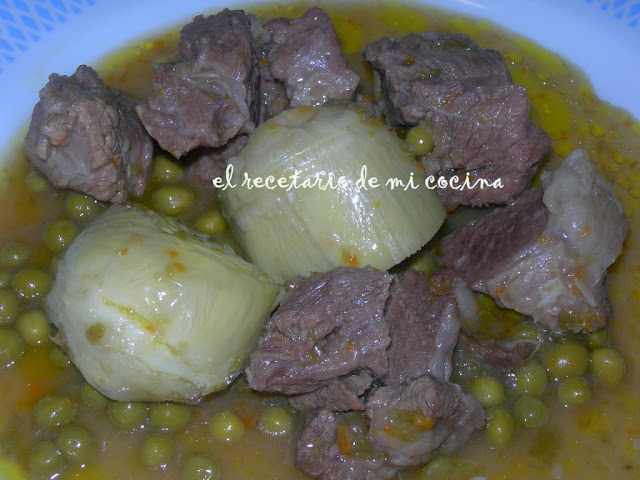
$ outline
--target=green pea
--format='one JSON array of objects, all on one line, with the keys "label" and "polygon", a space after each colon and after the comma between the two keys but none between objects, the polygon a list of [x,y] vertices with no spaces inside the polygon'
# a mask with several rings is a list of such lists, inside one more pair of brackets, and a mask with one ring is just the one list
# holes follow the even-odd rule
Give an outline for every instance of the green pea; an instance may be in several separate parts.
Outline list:
[{"label": "green pea", "polygon": [[536,362],[532,362],[518,370],[515,375],[515,390],[518,395],[531,395],[536,396],[540,395],[545,391],[548,381],[547,372],[543,366]]},{"label": "green pea", "polygon": [[171,430],[176,430],[182,428],[189,422],[191,415],[191,410],[187,405],[167,403],[159,403],[151,405],[149,417],[151,426],[162,429]]},{"label": "green pea", "polygon": [[181,185],[163,185],[152,192],[152,204],[155,210],[166,215],[175,216],[182,214],[190,207],[194,200],[194,193],[188,188]]},{"label": "green pea", "polygon": [[49,357],[53,364],[60,368],[67,368],[71,363],[71,362],[65,352],[63,352],[59,347],[55,347],[51,349]]},{"label": "green pea", "polygon": [[544,403],[537,397],[523,396],[514,404],[514,416],[520,425],[530,428],[536,428],[544,426],[548,420],[548,409]]},{"label": "green pea", "polygon": [[483,406],[488,407],[498,405],[504,401],[504,391],[500,382],[494,377],[486,375],[474,380],[471,385],[471,392]]},{"label": "green pea", "polygon": [[52,252],[57,253],[66,249],[79,233],[79,229],[74,223],[67,219],[57,219],[48,223],[45,227],[43,235],[45,244]]},{"label": "green pea", "polygon": [[165,155],[159,155],[154,158],[152,168],[151,176],[153,181],[164,183],[171,183],[178,182],[183,176],[184,169],[180,163],[174,159],[172,159]]},{"label": "green pea", "polygon": [[6,288],[10,286],[12,274],[10,272],[6,271],[0,271],[0,288]]},{"label": "green pea", "polygon": [[407,133],[406,138],[407,143],[412,147],[416,155],[421,156],[426,154],[432,151],[434,146],[433,138],[430,132],[422,125],[417,125],[409,130]]},{"label": "green pea", "polygon": [[54,427],[69,423],[75,416],[77,409],[76,404],[68,397],[57,395],[47,395],[40,400],[36,405],[34,410],[34,414],[36,422],[40,427],[50,429]]},{"label": "green pea", "polygon": [[84,463],[91,459],[95,453],[95,443],[92,434],[86,428],[76,425],[68,425],[61,429],[56,439],[56,443],[59,449],[69,461],[77,463]]},{"label": "green pea", "polygon": [[18,298],[26,300],[33,300],[45,295],[51,289],[51,279],[49,273],[39,268],[24,268],[16,273],[12,280],[12,287]]},{"label": "green pea", "polygon": [[220,470],[216,462],[206,455],[200,454],[194,454],[185,461],[183,469],[183,480],[220,480]]},{"label": "green pea", "polygon": [[25,183],[28,189],[32,192],[37,193],[47,192],[50,188],[48,181],[43,177],[34,172],[30,172],[25,179]]},{"label": "green pea", "polygon": [[531,323],[527,322],[523,322],[512,329],[510,333],[510,338],[517,339],[539,341],[541,340],[541,332],[539,328],[535,325]]},{"label": "green pea", "polygon": [[438,456],[427,463],[420,471],[420,478],[428,479],[441,478],[446,478],[452,475],[455,468],[451,459],[445,456]]},{"label": "green pea", "polygon": [[237,415],[232,412],[226,410],[218,413],[213,416],[209,424],[210,433],[217,442],[228,444],[233,443],[241,439],[245,433],[245,427],[243,422]]},{"label": "green pea", "polygon": [[579,376],[585,373],[589,364],[589,351],[582,345],[573,341],[567,341],[567,342],[556,346],[550,350],[546,357],[546,365],[549,372],[553,377],[560,378],[571,376]]},{"label": "green pea", "polygon": [[605,328],[589,334],[587,344],[589,349],[593,349],[604,346],[608,342],[609,338],[609,334],[608,329]]},{"label": "green pea", "polygon": [[0,327],[0,367],[12,365],[24,352],[24,341],[17,331],[12,328],[4,328]]},{"label": "green pea", "polygon": [[195,229],[204,234],[213,235],[224,232],[228,230],[227,224],[219,210],[211,210],[201,214],[195,219],[194,223]]},{"label": "green pea", "polygon": [[516,424],[514,416],[507,409],[502,406],[494,406],[486,410],[487,416],[487,420],[485,428],[485,437],[491,446],[499,448],[503,448],[509,445],[512,441],[515,435],[516,429]]},{"label": "green pea", "polygon": [[15,293],[9,290],[0,289],[0,326],[7,326],[12,324],[19,311],[18,299],[15,294]]},{"label": "green pea", "polygon": [[91,408],[96,410],[105,408],[109,402],[108,398],[106,397],[87,382],[83,382],[80,388],[81,397],[85,405]]},{"label": "green pea", "polygon": [[16,242],[11,242],[4,245],[1,251],[0,256],[2,264],[10,268],[20,267],[29,261],[32,255],[31,249],[27,245]]},{"label": "green pea", "polygon": [[40,475],[44,475],[50,477],[60,473],[66,466],[66,461],[64,457],[52,440],[43,440],[32,447],[30,451],[28,463],[31,470],[32,471]]},{"label": "green pea", "polygon": [[627,365],[623,356],[615,349],[607,347],[601,347],[592,351],[590,361],[591,365],[591,369],[597,381],[609,387],[612,387],[620,384],[627,374]]},{"label": "green pea", "polygon": [[571,406],[581,404],[591,399],[592,394],[590,385],[584,377],[568,377],[560,382],[557,393],[558,399],[561,403]]},{"label": "green pea", "polygon": [[410,476],[416,480],[429,480],[459,478],[470,479],[479,477],[482,470],[476,462],[468,458],[453,456],[444,456],[440,455],[430,460],[427,464],[415,471],[416,475]]},{"label": "green pea", "polygon": [[91,197],[77,192],[69,192],[66,197],[65,202],[65,212],[73,219],[84,221],[92,218],[102,211],[103,207],[98,201]]},{"label": "green pea", "polygon": [[292,431],[293,427],[293,417],[289,410],[283,407],[273,406],[265,409],[260,419],[260,427],[263,432],[270,435],[277,436],[289,435]]},{"label": "green pea", "polygon": [[112,401],[108,403],[107,409],[108,415],[113,424],[124,429],[132,429],[140,427],[145,423],[147,416],[147,408],[145,404],[141,402],[126,402]]},{"label": "green pea", "polygon": [[18,318],[16,324],[16,329],[20,334],[28,345],[35,346],[43,343],[49,341],[51,333],[51,326],[46,317],[45,312],[39,309],[34,309],[22,313]]},{"label": "green pea", "polygon": [[163,435],[152,434],[144,440],[141,447],[141,454],[143,463],[150,468],[154,468],[166,465],[173,455],[174,451],[174,447],[171,439]]}]

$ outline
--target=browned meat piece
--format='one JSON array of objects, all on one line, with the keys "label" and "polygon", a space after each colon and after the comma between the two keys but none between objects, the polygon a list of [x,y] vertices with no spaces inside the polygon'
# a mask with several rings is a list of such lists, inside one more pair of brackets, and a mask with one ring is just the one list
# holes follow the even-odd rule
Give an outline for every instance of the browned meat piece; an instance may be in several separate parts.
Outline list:
[{"label": "browned meat piece", "polygon": [[356,98],[355,103],[361,107],[370,117],[377,119],[382,119],[382,112],[379,106],[374,101],[372,97],[366,95],[360,94],[356,94]]},{"label": "browned meat piece", "polygon": [[188,164],[186,172],[186,179],[192,184],[207,188],[213,188],[213,180],[218,177],[225,179],[227,164],[227,160],[239,152],[248,142],[249,136],[245,135],[238,135],[221,147],[215,148],[208,148],[204,147],[193,150],[188,154],[184,158]]},{"label": "browned meat piece", "polygon": [[[324,10],[314,7],[306,11],[301,17],[294,19],[279,18],[269,22],[264,26],[271,34],[271,43],[266,46],[266,59],[272,78],[285,84],[287,96],[292,106],[303,106],[320,105],[331,99],[342,99],[353,100],[360,78],[347,65],[342,51],[337,39],[332,21]],[[279,94],[275,98],[282,98]]]},{"label": "browned meat piece", "polygon": [[87,194],[99,200],[120,203],[126,201],[130,195],[141,196],[148,182],[154,145],[133,111],[133,102],[105,85],[94,70],[82,64],[71,77],[52,74],[47,84],[40,92],[40,99],[33,111],[30,127],[25,139],[25,151],[35,169],[41,173],[57,188],[67,188]]},{"label": "browned meat piece", "polygon": [[368,444],[357,452],[349,430],[341,421],[342,416],[325,409],[315,411],[308,416],[297,446],[296,466],[312,477],[324,480],[342,479],[373,480],[391,479],[398,472],[424,463],[437,454],[450,454],[463,444],[484,425],[484,411],[474,396],[463,394],[458,386],[427,375],[416,379],[407,386],[401,385],[377,388],[370,396],[367,406],[367,416],[371,421],[366,439],[358,442]]},{"label": "browned meat piece", "polygon": [[388,367],[386,351],[390,341],[388,327],[384,319],[384,310],[393,276],[368,267],[360,269],[356,268],[340,267],[330,271],[297,281],[289,290],[281,305],[271,317],[259,346],[250,356],[250,363],[246,371],[250,386],[255,390],[296,394],[309,392],[329,384],[331,380],[357,370],[368,369],[379,378],[387,374]]},{"label": "browned meat piece", "polygon": [[[506,203],[527,188],[538,167],[540,160],[550,149],[550,139],[547,134],[533,125],[529,118],[530,105],[524,88],[514,85],[504,85],[491,90],[481,87],[452,96],[450,92],[438,97],[429,97],[433,112],[426,120],[434,140],[434,149],[422,159],[427,175],[442,176],[449,179],[457,175],[460,185],[468,173],[472,183],[475,179],[485,179],[491,186],[459,190],[452,188],[440,189],[439,193],[448,208],[454,208],[459,205],[477,206]],[[496,183],[499,178],[501,187]]]},{"label": "browned meat piece", "polygon": [[[443,246],[444,264],[456,268],[462,273],[465,280],[472,289],[484,291],[483,282],[512,267],[522,253],[533,247],[538,242],[548,223],[547,211],[542,201],[542,189],[532,189],[522,195],[509,205],[475,222],[471,222],[444,239]],[[484,292],[495,297],[495,292]]]},{"label": "browned meat piece", "polygon": [[[296,466],[312,478],[324,480],[379,480],[390,479],[395,476],[397,469],[385,465],[383,454],[378,456],[362,454],[358,455],[349,453],[352,446],[349,442],[348,432],[340,422],[340,415],[325,409],[319,409],[307,415],[301,436],[297,443]],[[343,438],[338,440],[338,434]]]},{"label": "browned meat piece", "polygon": [[364,51],[365,58],[380,75],[383,98],[382,107],[389,124],[411,126],[423,121],[434,138],[434,150],[422,158],[428,175],[458,176],[460,185],[468,173],[472,184],[480,178],[495,186],[500,178],[501,188],[494,187],[437,190],[450,210],[462,204],[475,206],[506,203],[526,188],[535,172],[541,159],[550,149],[550,140],[547,134],[533,125],[529,119],[529,102],[524,88],[512,84],[498,51],[481,48],[466,35],[453,35],[425,33],[409,35],[397,40],[384,38],[367,46]]},{"label": "browned meat piece", "polygon": [[469,440],[473,434],[484,427],[484,412],[478,401],[471,395],[464,394],[458,385],[426,375],[415,380],[407,386],[396,386],[382,387],[374,391],[370,396],[367,403],[367,416],[370,420],[370,428],[369,435],[374,451],[383,452],[389,465],[401,470],[427,462],[436,453],[450,454]]},{"label": "browned meat piece", "polygon": [[[289,400],[297,409],[320,408],[308,416],[298,447],[296,465],[312,477],[323,479],[389,479],[399,471],[427,461],[435,451],[449,452],[469,439],[472,433],[482,427],[484,416],[478,402],[447,381],[452,371],[451,358],[458,339],[460,325],[452,281],[461,282],[453,271],[444,272],[436,283],[422,273],[409,271],[399,276],[392,276],[369,267],[362,269],[341,267],[295,282],[289,289],[279,308],[272,316],[258,349],[252,353],[246,373],[250,387],[262,391],[275,391],[295,395]],[[363,421],[362,436],[368,444],[354,456],[347,430],[333,411],[365,410],[370,421],[370,427]],[[364,406],[362,396],[373,384],[373,376],[388,386],[380,387],[377,381]],[[410,436],[392,432],[396,425]]]},{"label": "browned meat piece", "polygon": [[286,89],[285,84],[275,79],[274,79],[269,67],[266,51],[273,46],[273,43],[264,44],[263,50],[265,50],[259,62],[259,70],[260,74],[258,91],[259,95],[260,108],[259,115],[259,123],[262,123],[281,112],[289,106],[289,100]]},{"label": "browned meat piece", "polygon": [[552,174],[543,174],[543,192],[538,188],[524,194],[511,204],[454,232],[443,240],[443,263],[460,271],[469,287],[493,297],[502,305],[545,323],[553,330],[594,331],[604,327],[611,313],[604,289],[605,272],[622,251],[622,245],[627,233],[629,222],[613,193],[611,186],[599,175],[584,151],[578,150],[567,157]]},{"label": "browned meat piece", "polygon": [[519,341],[514,343],[504,344],[500,344],[494,341],[488,342],[478,342],[471,339],[464,335],[460,335],[458,342],[458,348],[462,349],[484,363],[499,370],[512,371],[522,367],[535,352],[538,347],[537,343],[529,341]]},{"label": "browned meat piece", "polygon": [[363,402],[359,397],[370,387],[373,381],[372,377],[366,373],[350,375],[331,380],[327,385],[312,392],[289,397],[289,401],[294,408],[301,410],[320,407],[336,411],[365,410],[365,406]]},{"label": "browned meat piece", "polygon": [[265,37],[257,19],[240,11],[225,10],[216,15],[197,18],[183,28],[179,45],[180,61],[175,64],[155,64],[154,72],[153,92],[145,104],[137,106],[136,110],[146,129],[158,142],[162,148],[179,158],[191,150],[201,146],[219,148],[236,137],[250,134],[255,128],[259,111],[257,91],[258,81],[258,56],[261,42]]},{"label": "browned meat piece", "polygon": [[451,360],[458,338],[460,326],[455,296],[451,293],[437,292],[426,275],[410,270],[400,276],[395,277],[391,287],[390,297],[385,313],[385,318],[389,326],[391,341],[388,351],[389,373],[381,379],[388,385],[395,385],[409,382],[428,373],[442,380],[448,380],[452,370]]},{"label": "browned meat piece", "polygon": [[412,34],[399,39],[382,38],[366,47],[363,52],[365,60],[371,63],[381,76],[383,98],[382,109],[391,125],[416,125],[429,114],[432,110],[427,102],[429,97],[442,95],[445,89],[460,86],[462,90],[470,90],[481,85],[487,88],[511,84],[511,79],[499,52],[495,50],[481,48],[466,35],[452,34],[442,34],[428,32],[420,34]]}]

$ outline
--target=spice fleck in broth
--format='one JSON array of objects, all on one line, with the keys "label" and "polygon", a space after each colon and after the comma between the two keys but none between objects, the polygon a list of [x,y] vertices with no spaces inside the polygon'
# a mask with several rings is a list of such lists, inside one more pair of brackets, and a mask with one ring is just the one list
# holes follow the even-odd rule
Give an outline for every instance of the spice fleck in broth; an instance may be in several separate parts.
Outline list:
[{"label": "spice fleck in broth", "polygon": [[[533,121],[552,137],[552,151],[545,159],[541,170],[550,170],[576,148],[583,148],[597,164],[599,172],[610,182],[632,225],[623,254],[609,271],[609,295],[614,313],[610,328],[595,334],[550,335],[518,316],[497,308],[492,302],[482,298],[485,335],[506,335],[532,331],[548,340],[550,346],[571,343],[588,352],[584,367],[575,378],[587,380],[591,398],[578,405],[565,406],[584,385],[578,379],[569,391],[545,371],[549,366],[540,352],[540,366],[546,379],[523,386],[515,371],[498,378],[499,388],[489,381],[477,384],[477,373],[459,358],[455,378],[466,390],[481,396],[502,390],[501,404],[509,412],[528,407],[517,402],[521,396],[540,398],[548,410],[548,420],[539,429],[513,425],[515,441],[500,447],[500,432],[486,431],[452,457],[440,457],[414,472],[402,474],[402,478],[565,478],[569,479],[636,478],[640,467],[640,386],[636,370],[639,359],[640,260],[634,253],[640,249],[640,173],[636,162],[640,155],[640,123],[623,111],[598,100],[586,78],[566,62],[529,41],[494,26],[490,22],[451,16],[434,10],[383,3],[365,8],[326,5],[349,63],[364,81],[368,93],[373,94],[373,76],[360,57],[362,47],[384,35],[395,37],[426,30],[467,33],[482,46],[499,49],[515,83],[527,87]],[[59,256],[87,222],[105,207],[79,194],[54,191],[38,177],[28,173],[27,161],[20,150],[6,154],[14,156],[0,219],[0,243],[3,253],[0,274],[0,361],[11,365],[0,368],[0,389],[4,408],[0,412],[0,455],[23,468],[27,478],[134,479],[208,478],[196,473],[209,468],[223,479],[306,478],[294,465],[295,446],[303,421],[282,396],[253,393],[242,376],[223,392],[212,394],[199,406],[111,402],[90,387],[60,349],[49,338],[55,331],[37,319]],[[153,182],[141,201],[156,210],[171,214],[217,242],[237,246],[211,194],[181,182],[182,167],[162,153],[153,171]],[[136,98],[143,98],[150,92],[152,61],[174,57],[179,33],[175,31],[116,52],[97,68],[106,83]],[[628,371],[619,384],[610,386],[598,381],[597,363],[589,367],[589,353],[607,345],[622,353]],[[255,9],[261,19],[302,14],[307,6],[280,5]],[[431,268],[429,255],[419,255],[408,262],[415,268]],[[11,467],[0,463],[0,478]],[[467,210],[454,214],[462,218]]]}]

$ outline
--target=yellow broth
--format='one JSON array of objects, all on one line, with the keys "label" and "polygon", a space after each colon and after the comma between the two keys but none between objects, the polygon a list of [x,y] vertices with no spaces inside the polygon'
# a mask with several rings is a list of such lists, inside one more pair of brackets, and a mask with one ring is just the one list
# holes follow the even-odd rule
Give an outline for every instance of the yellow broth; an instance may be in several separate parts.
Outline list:
[{"label": "yellow broth", "polygon": [[[454,457],[406,474],[402,478],[464,478],[513,479],[564,478],[568,479],[637,478],[640,465],[640,385],[636,367],[640,358],[640,327],[636,320],[640,314],[640,218],[640,173],[636,162],[640,157],[640,123],[625,112],[597,99],[587,79],[568,63],[527,40],[484,21],[452,16],[430,9],[377,2],[366,7],[327,6],[345,52],[357,72],[371,85],[371,71],[363,64],[359,52],[364,45],[384,35],[397,36],[427,30],[468,33],[482,46],[499,49],[516,83],[526,86],[532,104],[531,119],[549,133],[553,141],[551,154],[544,161],[543,169],[549,169],[575,148],[584,148],[598,165],[598,170],[613,184],[616,195],[633,224],[623,254],[609,273],[609,294],[614,311],[609,343],[623,353],[630,369],[622,385],[612,388],[593,384],[593,398],[581,406],[565,407],[556,400],[553,380],[542,397],[551,410],[547,426],[537,429],[519,429],[515,443],[503,449],[491,448],[480,434]],[[185,458],[194,453],[206,453],[218,464],[223,479],[305,478],[293,465],[295,443],[303,418],[296,415],[292,433],[275,437],[262,432],[261,416],[269,406],[288,406],[284,397],[254,394],[241,379],[224,392],[211,395],[199,406],[191,407],[190,423],[173,432],[162,432],[148,423],[130,431],[113,425],[105,408],[92,409],[84,404],[80,392],[83,379],[75,367],[51,359],[60,353],[50,341],[36,347],[25,346],[25,352],[11,366],[0,368],[0,391],[3,407],[0,411],[0,456],[22,466],[28,478],[45,478],[28,471],[29,453],[36,441],[56,438],[59,427],[48,430],[36,426],[33,407],[47,394],[65,395],[76,403],[77,411],[73,423],[89,428],[96,442],[95,454],[84,465],[68,462],[59,479],[180,479]],[[25,185],[29,167],[22,151],[4,152],[13,158],[0,218],[0,246],[12,240],[27,243],[34,252],[29,264],[47,268],[54,256],[42,242],[42,229],[49,220],[65,215],[65,193],[47,189],[37,193]],[[150,89],[152,60],[172,58],[176,49],[178,30],[127,48],[108,58],[98,69],[107,83],[136,98],[143,98]],[[140,446],[150,432],[161,432],[173,441],[174,454],[165,467],[150,469],[140,460]],[[226,408],[239,416],[247,430],[243,438],[231,444],[221,444],[212,438],[209,427],[212,415]],[[216,208],[210,191],[197,191],[194,207],[179,219],[190,225],[202,213]],[[280,16],[298,16],[306,5],[258,7],[257,12],[262,20]],[[40,307],[41,300],[20,303],[21,310]],[[228,232],[215,235],[213,240],[234,243]],[[17,269],[2,267],[0,271],[6,275],[15,275]],[[152,195],[148,192],[142,200],[148,204]],[[9,466],[0,463],[0,476]],[[157,182],[150,187],[150,193],[159,186]]]}]

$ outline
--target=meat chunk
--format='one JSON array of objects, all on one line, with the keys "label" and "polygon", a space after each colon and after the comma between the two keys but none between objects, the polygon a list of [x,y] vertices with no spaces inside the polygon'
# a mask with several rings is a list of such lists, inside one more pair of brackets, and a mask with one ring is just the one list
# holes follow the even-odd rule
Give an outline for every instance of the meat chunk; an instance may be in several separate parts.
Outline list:
[{"label": "meat chunk", "polygon": [[511,84],[511,79],[499,52],[495,50],[481,48],[466,35],[425,32],[421,34],[411,34],[400,39],[382,38],[364,48],[364,57],[378,72],[382,81],[382,107],[389,123],[393,125],[416,125],[432,111],[428,102],[429,97],[444,95],[446,90],[458,86],[462,92],[481,86],[488,88]]},{"label": "meat chunk", "polygon": [[471,395],[463,394],[459,386],[449,382],[437,379],[428,374],[413,381],[407,386],[397,386],[381,387],[371,394],[367,403],[367,416],[370,420],[370,428],[369,435],[374,451],[384,452],[386,462],[399,470],[413,467],[426,462],[436,453],[449,454],[468,441],[475,432],[484,427],[484,412],[478,401]]},{"label": "meat chunk", "polygon": [[355,102],[359,107],[363,109],[368,116],[372,118],[382,120],[382,112],[380,108],[376,102],[375,104],[373,97],[368,96],[363,94],[357,94]]},{"label": "meat chunk", "polygon": [[224,10],[216,15],[207,17],[198,17],[182,29],[179,46],[180,61],[174,64],[155,64],[154,71],[153,92],[144,104],[137,106],[136,110],[146,129],[158,142],[163,149],[178,157],[198,147],[220,148],[232,139],[250,134],[255,128],[259,112],[257,88],[259,71],[257,64],[261,41],[266,37],[256,17],[240,11]]},{"label": "meat chunk", "polygon": [[[271,33],[271,43],[265,46],[266,53],[265,60],[272,78],[285,86],[287,96],[292,106],[305,106],[320,105],[331,99],[342,99],[353,100],[359,81],[359,76],[347,66],[343,53],[338,42],[332,21],[324,10],[315,7],[309,9],[300,17],[295,19],[279,18],[268,22],[264,27]],[[263,85],[263,94],[277,88],[268,82]],[[281,93],[276,93],[275,98],[281,99]],[[267,118],[275,113],[269,111]]]},{"label": "meat chunk", "polygon": [[494,341],[488,342],[477,342],[464,335],[460,335],[458,342],[458,348],[462,349],[484,363],[499,370],[512,371],[522,367],[538,348],[538,343],[531,341],[526,341],[522,340],[514,342],[500,343]]},{"label": "meat chunk", "polygon": [[428,373],[442,380],[448,380],[452,370],[452,355],[457,342],[460,326],[455,297],[452,293],[438,292],[425,274],[410,270],[395,278],[391,286],[390,297],[385,313],[385,318],[389,326],[391,341],[388,351],[389,372],[382,380],[388,385],[407,383]]},{"label": "meat chunk", "polygon": [[339,268],[298,281],[290,288],[280,306],[272,316],[259,346],[250,356],[250,363],[246,371],[250,386],[255,390],[293,394],[306,393],[328,385],[332,379],[359,370],[368,369],[378,377],[386,376],[388,368],[386,351],[390,341],[389,330],[384,318],[384,310],[393,276],[368,267],[362,269],[345,267]]},{"label": "meat chunk", "polygon": [[[390,479],[399,471],[426,461],[437,451],[448,452],[465,442],[483,424],[484,416],[478,402],[447,381],[452,371],[451,361],[460,327],[452,281],[461,282],[454,271],[444,271],[436,282],[420,272],[408,271],[396,277],[369,267],[363,269],[340,267],[294,283],[271,318],[258,349],[252,353],[246,373],[250,387],[262,391],[275,391],[289,394],[292,405],[299,409],[315,409],[307,418],[298,447],[296,465],[312,477],[323,479]],[[341,420],[354,413],[337,415],[335,411],[361,411],[366,409],[370,426],[362,415],[361,438],[354,440]]]},{"label": "meat chunk", "polygon": [[[296,466],[312,478],[324,480],[379,480],[392,479],[395,475],[398,469],[385,465],[384,455],[363,454],[359,455],[353,454],[353,445],[348,437],[348,432],[340,422],[341,414],[337,414],[327,409],[319,409],[307,415],[301,436],[297,443]],[[337,440],[339,434],[342,440]]]},{"label": "meat chunk", "polygon": [[337,378],[330,381],[327,385],[309,393],[302,394],[289,397],[289,401],[293,407],[299,410],[318,408],[325,408],[335,411],[365,410],[365,403],[360,398],[371,385],[374,378],[366,373],[358,373],[360,374],[349,375]]},{"label": "meat chunk", "polygon": [[461,271],[467,284],[476,290],[490,279],[511,268],[522,254],[536,246],[548,223],[548,214],[542,200],[543,193],[541,189],[533,189],[526,192],[509,205],[478,221],[469,223],[443,240],[443,263]]},{"label": "meat chunk", "polygon": [[[275,79],[270,71],[269,64],[266,53],[263,54],[259,62],[259,72],[260,72],[258,89],[260,105],[259,116],[259,123],[262,123],[280,113],[289,106],[289,100],[286,89],[285,84]],[[274,44],[266,44],[265,49],[270,47]]]},{"label": "meat chunk", "polygon": [[[484,426],[484,411],[474,396],[463,394],[458,386],[426,375],[413,381],[408,385],[398,385],[378,388],[370,396],[367,406],[367,415],[370,425],[365,439],[353,439],[349,428],[340,420],[345,418],[326,409],[319,409],[308,415],[297,447],[296,466],[312,477],[324,480],[343,479],[357,479],[378,480],[394,478],[396,473],[423,463],[439,453],[448,454],[467,442],[472,435]],[[363,445],[358,452],[357,444]]]},{"label": "meat chunk", "polygon": [[203,147],[193,150],[183,157],[188,165],[186,171],[186,178],[190,183],[206,188],[213,188],[213,180],[219,177],[225,178],[227,166],[228,166],[227,160],[236,154],[247,144],[249,137],[245,135],[241,135],[235,137],[221,147],[215,148],[211,148]]},{"label": "meat chunk", "polygon": [[30,127],[25,139],[25,151],[35,169],[41,173],[57,188],[68,188],[91,196],[98,200],[119,203],[126,201],[130,195],[141,196],[148,184],[154,145],[133,111],[133,101],[106,86],[92,68],[81,64],[71,77],[52,74],[47,84],[40,92],[40,99],[33,111]]},{"label": "meat chunk", "polygon": [[511,204],[476,222],[470,224],[454,232],[443,240],[443,263],[461,271],[469,287],[491,296],[503,305],[545,323],[554,330],[594,331],[603,327],[611,314],[604,288],[606,271],[619,255],[628,230],[629,222],[613,193],[611,186],[600,176],[584,151],[578,150],[567,157],[554,172],[543,174],[543,191],[536,190],[529,191]]},{"label": "meat chunk", "polygon": [[[398,40],[384,38],[367,46],[364,51],[364,57],[380,75],[382,92],[382,108],[388,123],[401,126],[412,126],[422,122],[433,136],[434,149],[422,158],[428,175],[441,176],[451,179],[456,175],[460,186],[466,178],[475,188],[449,188],[437,190],[450,210],[460,205],[476,206],[505,203],[524,190],[535,173],[542,157],[550,150],[550,140],[547,134],[533,125],[529,119],[529,102],[524,88],[512,84],[498,51],[481,48],[466,35],[423,33],[409,35]],[[480,180],[486,181],[480,189]]]}]

